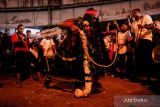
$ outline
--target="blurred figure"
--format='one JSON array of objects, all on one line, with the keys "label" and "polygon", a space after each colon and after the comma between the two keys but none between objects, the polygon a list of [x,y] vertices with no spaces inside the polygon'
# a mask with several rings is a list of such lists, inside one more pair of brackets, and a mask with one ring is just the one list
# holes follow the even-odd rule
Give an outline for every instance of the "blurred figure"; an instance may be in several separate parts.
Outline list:
[{"label": "blurred figure", "polygon": [[27,37],[29,41],[29,45],[32,41],[31,36],[31,32],[32,31],[28,30],[26,32],[26,37]]},{"label": "blurred figure", "polygon": [[7,74],[10,70],[11,66],[11,61],[12,47],[11,38],[10,34],[10,30],[9,29],[5,29],[5,32],[2,38],[2,42],[3,52],[3,69]]},{"label": "blurred figure", "polygon": [[154,48],[152,52],[152,56],[154,63],[154,73],[159,79],[160,81],[160,71],[159,73],[160,69],[160,20],[156,20],[158,21],[155,21],[151,28],[152,30],[153,28],[153,36],[154,34],[153,39],[153,46]]},{"label": "blurred figure", "polygon": [[156,20],[158,21],[155,21],[153,25],[152,24],[151,29],[153,29],[153,36],[154,34],[153,39],[153,47],[158,46],[156,45],[160,45],[160,21]]},{"label": "blurred figure", "polygon": [[[2,64],[2,57],[3,53],[2,46],[2,40],[3,34],[4,33],[0,32],[0,71],[3,71],[1,70]],[[0,88],[4,87],[3,86],[3,85],[0,81]]]},{"label": "blurred figure", "polygon": [[[2,65],[3,61],[2,62],[3,54],[2,41],[3,34],[4,33],[0,32],[0,70],[1,68],[2,69]],[[1,70],[1,71],[2,71],[2,70]]]}]

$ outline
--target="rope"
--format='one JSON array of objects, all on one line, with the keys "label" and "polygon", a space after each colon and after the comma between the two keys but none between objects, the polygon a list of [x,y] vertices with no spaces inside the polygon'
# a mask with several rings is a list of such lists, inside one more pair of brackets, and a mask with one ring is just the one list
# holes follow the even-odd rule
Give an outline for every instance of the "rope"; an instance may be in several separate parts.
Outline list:
[{"label": "rope", "polygon": [[[116,51],[114,59],[110,64],[106,65],[99,64],[94,61],[92,57],[91,58],[88,52],[87,44],[87,40],[85,35],[83,31],[78,28],[79,33],[80,31],[80,35],[83,45],[84,52],[87,56],[87,57],[89,60],[90,61],[96,65],[100,67],[102,67],[106,68],[111,66],[115,63],[117,56],[117,48]],[[117,34],[116,36],[116,45],[117,43]]]},{"label": "rope", "polygon": [[[86,37],[83,31],[78,28],[77,26],[73,25],[72,28],[73,26],[77,28],[78,32],[80,32],[80,38],[81,38],[84,51],[84,55],[88,58],[86,59],[92,62],[92,63],[100,67],[102,67],[106,68],[111,66],[115,63],[117,56],[117,50],[116,48],[115,56],[113,60],[110,64],[107,65],[99,64],[93,60],[93,59],[89,54],[88,52],[87,41]],[[55,55],[56,53],[58,57],[65,61],[73,61],[77,59],[77,57],[68,58],[64,57],[59,54],[58,53],[56,50]],[[45,30],[45,33],[43,32],[45,35],[47,31],[48,34],[46,34],[50,36],[54,34],[55,34],[56,31],[53,27],[53,29]],[[116,35],[116,45],[117,43],[117,33]],[[53,30],[53,32],[51,31]]]}]

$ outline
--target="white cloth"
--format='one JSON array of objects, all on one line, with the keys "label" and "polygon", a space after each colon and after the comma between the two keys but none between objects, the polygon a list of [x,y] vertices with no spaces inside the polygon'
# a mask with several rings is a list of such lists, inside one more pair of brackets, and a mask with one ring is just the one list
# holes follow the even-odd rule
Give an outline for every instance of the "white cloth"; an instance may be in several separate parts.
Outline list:
[{"label": "white cloth", "polygon": [[152,41],[152,30],[149,30],[145,28],[142,28],[142,30],[139,29],[137,25],[141,24],[142,26],[146,25],[151,24],[153,23],[152,18],[148,15],[143,15],[142,18],[137,21],[132,22],[133,33],[134,32],[135,33],[135,37],[136,39],[137,35],[139,35],[140,32],[142,36],[143,34],[144,36],[140,39],[147,39],[151,41]]},{"label": "white cloth", "polygon": [[118,46],[119,46],[118,50],[118,54],[122,54],[126,53],[127,49],[126,43],[128,39],[131,35],[130,31],[126,31],[125,33],[119,32],[118,33]]},{"label": "white cloth", "polygon": [[38,57],[38,52],[35,50],[31,48],[30,47],[30,52],[34,55],[37,60]]},{"label": "white cloth", "polygon": [[61,39],[61,35],[57,35],[57,36],[56,40],[60,41]]},{"label": "white cloth", "polygon": [[111,46],[111,36],[105,36],[103,40],[104,40],[105,45],[106,49],[109,49]]},{"label": "white cloth", "polygon": [[46,38],[42,39],[41,43],[40,44],[43,48],[44,52],[44,56],[46,56],[47,52],[49,49],[50,48],[55,45],[55,44],[52,39],[44,39]]}]

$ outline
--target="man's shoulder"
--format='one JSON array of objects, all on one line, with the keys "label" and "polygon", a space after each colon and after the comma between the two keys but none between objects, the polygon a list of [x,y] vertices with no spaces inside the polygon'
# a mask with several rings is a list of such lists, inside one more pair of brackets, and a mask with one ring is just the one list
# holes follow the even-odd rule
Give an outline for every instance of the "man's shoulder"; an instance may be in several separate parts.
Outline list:
[{"label": "man's shoulder", "polygon": [[42,41],[47,41],[47,39],[45,38],[43,38]]},{"label": "man's shoulder", "polygon": [[16,32],[11,35],[12,36],[17,36],[17,33]]},{"label": "man's shoulder", "polygon": [[143,15],[144,18],[151,18],[151,16],[149,15]]},{"label": "man's shoulder", "polygon": [[47,39],[43,38],[40,43],[42,44],[43,43],[47,41],[45,40]]},{"label": "man's shoulder", "polygon": [[120,31],[119,30],[118,35],[123,33]]},{"label": "man's shoulder", "polygon": [[50,39],[50,41],[53,41],[53,39]]}]

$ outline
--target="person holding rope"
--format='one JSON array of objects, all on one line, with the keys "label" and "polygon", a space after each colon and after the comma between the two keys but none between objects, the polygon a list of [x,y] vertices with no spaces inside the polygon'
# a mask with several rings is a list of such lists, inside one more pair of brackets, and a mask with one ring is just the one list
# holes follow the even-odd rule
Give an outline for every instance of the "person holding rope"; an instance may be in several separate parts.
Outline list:
[{"label": "person holding rope", "polygon": [[142,15],[140,9],[137,8],[137,9],[132,10],[131,17],[132,21],[131,26],[133,29],[133,31],[135,35],[135,50],[136,54],[135,52],[136,68],[136,72],[139,73],[145,74],[147,82],[148,82],[151,80],[151,76],[152,72],[151,74],[152,69],[151,71],[152,65],[152,35],[153,37],[152,32],[152,30],[148,29],[147,30],[148,25],[153,23],[152,18],[148,15]]}]

